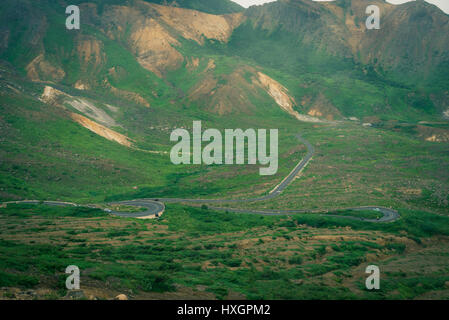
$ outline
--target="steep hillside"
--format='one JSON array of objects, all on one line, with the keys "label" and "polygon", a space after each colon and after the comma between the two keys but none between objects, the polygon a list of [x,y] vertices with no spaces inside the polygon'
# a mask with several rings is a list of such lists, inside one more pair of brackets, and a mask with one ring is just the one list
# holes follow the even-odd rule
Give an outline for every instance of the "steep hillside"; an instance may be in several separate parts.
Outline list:
[{"label": "steep hillside", "polygon": [[155,3],[157,4],[173,6],[185,8],[192,9],[208,13],[217,14],[226,14],[240,12],[244,10],[240,5],[230,0],[147,0],[145,1]]},{"label": "steep hillside", "polygon": [[[80,2],[84,27],[78,31],[69,31],[64,28],[64,5],[45,0],[36,8],[31,0],[9,1],[3,2],[0,57],[10,62],[32,81],[53,83],[84,91],[93,91],[102,95],[112,95],[129,103],[142,106],[169,109],[178,107],[207,106],[206,110],[219,115],[243,112],[253,114],[258,112],[264,104],[277,104],[273,98],[258,86],[248,85],[246,79],[257,78],[258,72],[266,74],[285,87],[296,102],[291,107],[301,116],[297,119],[308,120],[307,116],[316,116],[326,119],[361,118],[381,113],[387,118],[417,121],[443,117],[447,109],[447,79],[444,75],[448,62],[449,42],[445,36],[449,18],[436,7],[423,3],[393,6],[381,1],[349,0],[326,3],[318,3],[306,0],[279,1],[232,14],[216,15],[184,8],[196,2],[177,2],[179,6],[165,6],[143,1]],[[382,30],[366,30],[364,23],[366,17],[365,8],[369,3],[381,6]],[[358,92],[365,92],[362,100]]]},{"label": "steep hillside", "polygon": [[[385,71],[395,72],[414,76],[412,80],[419,81],[424,74],[427,79],[431,73],[449,61],[449,39],[447,35],[449,31],[449,16],[436,7],[423,1],[412,2],[398,6],[392,5],[380,0],[339,0],[332,2],[319,3],[306,0],[282,0],[259,7],[252,7],[245,12],[255,33],[265,32],[268,36],[275,33],[289,33],[296,43],[306,47],[314,52],[323,52],[330,55],[342,58],[350,58],[365,64],[371,64]],[[381,30],[367,30],[365,23],[367,16],[365,10],[370,5],[377,5],[381,10]],[[278,40],[277,45],[284,46],[283,42]]]},{"label": "steep hillside", "polygon": [[[190,128],[193,120],[202,120],[206,126],[221,128],[270,128],[281,127],[290,133],[282,135],[285,155],[282,161],[293,161],[295,153],[288,150],[296,142],[291,133],[304,125],[346,125],[352,121],[359,124],[368,123],[384,130],[394,130],[411,134],[420,139],[438,143],[444,142],[447,136],[446,127],[434,128],[431,123],[446,120],[449,100],[447,81],[443,65],[449,51],[446,37],[435,31],[437,23],[446,29],[447,16],[434,7],[419,3],[396,7],[377,1],[385,15],[382,24],[396,32],[367,32],[363,27],[367,1],[338,1],[334,3],[316,3],[304,0],[280,1],[238,12],[218,15],[186,8],[187,2],[177,2],[181,6],[167,6],[147,1],[79,1],[82,17],[82,30],[66,30],[65,25],[65,1],[4,0],[0,5],[0,58],[2,65],[2,104],[7,122],[19,131],[29,120],[26,116],[27,107],[36,106],[33,112],[37,118],[46,117],[45,111],[50,110],[61,123],[70,123],[80,137],[89,137],[106,145],[105,150],[123,148],[129,152],[142,152],[160,159],[161,180],[181,181],[188,186],[191,175],[197,178],[206,173],[201,169],[183,169],[176,175],[162,165],[170,146],[169,135],[173,128]],[[41,135],[52,137],[49,141],[68,140],[74,138],[66,131],[53,131],[50,124],[42,131],[35,122],[28,126]],[[249,181],[258,177],[251,171],[214,168],[214,176],[218,181],[221,174],[239,175]],[[428,21],[432,43],[427,43],[425,32],[415,20],[418,11]],[[15,154],[6,154],[10,166],[19,166],[21,179],[29,178]],[[412,36],[402,24],[406,22],[418,34],[416,42],[401,40]],[[53,158],[52,142],[42,146],[44,154]],[[175,182],[169,193],[183,193]],[[41,184],[45,176],[36,174],[36,185]],[[7,135],[6,144],[14,145],[14,137]],[[237,180],[228,190],[238,190],[240,185]],[[20,127],[14,127],[14,118],[20,118]],[[64,153],[72,153],[72,148],[64,145]],[[272,181],[268,178],[258,183],[263,184]],[[112,163],[118,158],[106,156]],[[149,188],[155,188],[156,183],[148,183]],[[432,60],[425,58],[434,51]],[[27,145],[28,135],[21,141]]]},{"label": "steep hillside", "polygon": [[[3,10],[5,17],[17,15],[18,10],[25,20],[35,21],[40,25],[37,29],[42,30],[31,39],[24,33],[18,33],[20,22],[14,21],[4,26],[3,57],[12,63],[31,81],[64,86],[63,91],[77,90],[99,94],[103,96],[112,95],[125,102],[137,105],[162,109],[179,109],[183,105],[206,106],[206,111],[220,115],[224,114],[246,112],[251,109],[250,114],[264,114],[263,104],[270,108],[280,104],[260,85],[246,85],[245,77],[258,77],[259,68],[246,67],[245,62],[224,57],[216,58],[214,52],[202,50],[214,41],[225,46],[234,31],[244,20],[243,14],[214,15],[182,8],[165,6],[134,0],[131,5],[102,4],[101,9],[96,3],[80,4],[84,23],[88,26],[77,32],[70,32],[61,27],[64,16],[57,12],[57,8],[49,3],[42,5],[47,11],[34,12],[32,3],[28,1],[14,2]],[[46,18],[38,22],[37,15],[41,14]],[[245,72],[236,71],[243,65]],[[24,25],[25,30],[30,30],[31,25]],[[20,48],[28,48],[25,55]],[[200,60],[207,64],[199,66]],[[205,90],[211,90],[205,94],[200,93]],[[121,123],[130,119],[124,118]]]},{"label": "steep hillside", "polygon": [[[371,299],[449,299],[449,63],[448,16],[433,6],[419,1],[396,7],[379,0],[340,0],[323,4],[305,0],[283,0],[245,10],[227,0],[1,0],[0,5],[0,299],[68,299],[78,297],[96,300],[116,297],[134,299]],[[170,140],[173,130],[181,128],[196,138],[193,121],[201,121],[202,130],[217,129],[225,139],[214,137],[213,144],[223,146],[228,160],[228,129],[255,129],[258,134],[258,164],[174,164],[169,157],[176,142]],[[114,215],[116,210],[139,215],[140,206],[151,206],[150,197],[166,208],[156,219],[143,220]],[[377,4],[382,10],[381,30],[365,30],[366,5]],[[81,290],[67,291],[64,271],[69,264],[81,268]],[[81,8],[81,30],[67,30],[65,8],[72,3]],[[381,291],[365,290],[367,265],[381,268]],[[259,129],[278,129],[278,148],[264,147]],[[269,152],[277,169],[275,175],[260,176],[263,149]],[[176,203],[180,199],[216,199],[210,203],[199,201]],[[196,142],[189,145],[188,156],[197,155]],[[81,205],[71,207],[60,206],[62,201]],[[134,199],[123,205],[110,202]],[[244,161],[253,158],[244,150]],[[202,150],[207,152],[206,141],[201,141]],[[258,199],[221,202],[216,200]]]},{"label": "steep hillside", "polygon": [[[349,0],[321,3],[305,0],[283,0],[260,6],[252,7],[245,11],[246,19],[234,32],[228,46],[228,53],[248,58],[261,66],[277,69],[298,78],[307,75],[307,88],[315,87],[314,93],[305,97],[307,102],[325,90],[325,97],[345,116],[365,116],[369,114],[380,113],[394,117],[391,106],[406,119],[410,119],[410,115],[404,115],[413,108],[424,110],[428,114],[437,114],[440,119],[447,108],[446,104],[439,102],[447,99],[448,77],[443,75],[448,73],[449,62],[449,16],[434,6],[422,1],[396,6],[381,1]],[[381,30],[367,30],[365,26],[366,15],[365,8],[373,3],[381,8]],[[355,82],[360,82],[352,90],[372,96],[362,103],[351,97],[352,93],[345,90]],[[328,82],[330,78],[338,78],[335,84],[341,88],[331,88],[335,85]],[[336,91],[344,91],[345,100],[336,96]]]}]

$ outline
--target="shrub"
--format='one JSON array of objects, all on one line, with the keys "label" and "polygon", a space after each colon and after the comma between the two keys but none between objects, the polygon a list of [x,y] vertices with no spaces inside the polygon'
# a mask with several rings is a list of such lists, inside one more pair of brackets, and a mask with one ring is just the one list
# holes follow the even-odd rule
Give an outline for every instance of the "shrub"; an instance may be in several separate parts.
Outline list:
[{"label": "shrub", "polygon": [[289,264],[300,265],[303,263],[303,258],[301,256],[297,255],[292,257],[288,260]]}]

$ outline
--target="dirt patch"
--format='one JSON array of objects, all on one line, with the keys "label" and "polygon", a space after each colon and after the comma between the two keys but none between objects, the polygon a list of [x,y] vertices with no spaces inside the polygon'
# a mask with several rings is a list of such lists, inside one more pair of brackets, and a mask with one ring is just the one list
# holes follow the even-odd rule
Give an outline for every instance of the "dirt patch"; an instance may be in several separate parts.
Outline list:
[{"label": "dirt patch", "polygon": [[70,115],[73,120],[80,124],[84,127],[97,134],[111,141],[114,141],[124,146],[131,147],[132,145],[131,139],[126,136],[114,131],[99,124],[79,114],[71,113]]},{"label": "dirt patch", "polygon": [[82,98],[76,98],[65,93],[50,86],[46,86],[43,93],[40,98],[40,100],[46,103],[55,104],[61,106],[67,104],[74,108],[78,111],[107,126],[119,126],[114,119],[110,116],[102,109],[97,107],[91,102],[86,99]]},{"label": "dirt patch", "polygon": [[50,86],[45,86],[44,91],[40,98],[41,101],[47,103],[55,103],[59,96],[64,96],[68,97],[68,95],[61,91],[54,88]]},{"label": "dirt patch", "polygon": [[[188,99],[204,106],[207,110],[217,114],[222,115],[233,113],[240,113],[251,114],[256,108],[251,102],[248,96],[248,92],[254,92],[255,88],[244,79],[242,70],[237,70],[228,75],[221,75],[219,79],[215,78],[212,73],[207,74],[191,91],[189,94]],[[209,61],[209,66],[212,67],[213,62]]]},{"label": "dirt patch", "polygon": [[[184,56],[176,49],[182,44],[177,40],[181,37],[203,45],[205,39],[213,39],[223,42],[227,42],[233,30],[245,19],[241,13],[226,15],[214,15],[188,9],[159,5],[136,0],[136,5],[132,7],[122,6],[112,6],[102,17],[105,24],[105,32],[110,38],[115,40],[120,39],[127,43],[140,65],[160,77],[166,72],[181,67],[184,61]],[[197,58],[187,62],[187,67],[196,68],[199,62]]]},{"label": "dirt patch", "polygon": [[227,42],[233,31],[244,19],[243,14],[239,13],[226,15],[215,15],[188,9],[157,5],[155,4],[147,4],[156,10],[162,20],[171,27],[178,31],[183,38],[195,41],[200,44],[204,44],[204,38]]},{"label": "dirt patch", "polygon": [[107,126],[118,126],[114,119],[109,116],[105,111],[95,106],[94,104],[83,98],[75,99],[69,101],[65,101],[74,108],[82,113]]},{"label": "dirt patch", "polygon": [[402,193],[408,195],[413,195],[418,196],[422,194],[422,189],[418,189],[404,188],[399,188],[398,190]]},{"label": "dirt patch", "polygon": [[103,62],[105,60],[105,56],[102,43],[94,38],[85,36],[78,39],[77,50],[78,55],[80,59],[81,67],[85,69],[89,68],[89,70],[98,68]]},{"label": "dirt patch", "polygon": [[322,93],[319,93],[315,100],[314,101],[307,114],[314,117],[322,117],[330,121],[334,120],[335,118],[339,118],[342,116],[341,115],[337,108],[335,108]]},{"label": "dirt patch", "polygon": [[276,81],[268,76],[260,72],[257,72],[257,78],[252,79],[254,83],[264,89],[274,100],[282,109],[299,120],[305,122],[323,122],[319,119],[311,116],[300,114],[292,108],[297,105],[297,104],[294,98],[289,95],[287,87],[286,88]]},{"label": "dirt patch", "polygon": [[38,82],[39,81],[54,81],[56,82],[62,80],[66,75],[63,69],[60,68],[53,65],[45,59],[44,54],[40,54],[34,59],[30,62],[26,68],[27,76],[30,80]]},{"label": "dirt patch", "polygon": [[429,127],[427,126],[418,125],[416,129],[417,133],[418,131],[418,136],[425,139],[426,141],[435,142],[445,142],[449,141],[449,130],[440,128]]},{"label": "dirt patch", "polygon": [[197,69],[198,68],[200,63],[200,59],[196,57],[193,57],[187,60],[186,68],[190,71],[193,71]]},{"label": "dirt patch", "polygon": [[89,90],[90,88],[90,87],[88,83],[81,80],[79,80],[74,84],[74,88],[78,90]]},{"label": "dirt patch", "polygon": [[146,69],[151,71],[160,77],[165,71],[175,69],[181,66],[181,65],[184,60],[183,56],[172,46],[178,46],[181,44],[154,19],[148,19],[132,33],[129,40],[131,47],[135,54],[140,65]]},{"label": "dirt patch", "polygon": [[[203,71],[206,72],[210,70],[214,70],[216,66],[215,63],[216,62],[212,59],[209,59],[208,64],[205,70]],[[449,113],[449,110],[448,111]]]},{"label": "dirt patch", "polygon": [[118,97],[131,101],[138,104],[138,105],[142,105],[148,108],[151,106],[149,102],[140,95],[134,92],[132,92],[124,90],[119,89],[111,85],[107,79],[104,80],[104,85],[108,88],[110,89],[111,93]]}]

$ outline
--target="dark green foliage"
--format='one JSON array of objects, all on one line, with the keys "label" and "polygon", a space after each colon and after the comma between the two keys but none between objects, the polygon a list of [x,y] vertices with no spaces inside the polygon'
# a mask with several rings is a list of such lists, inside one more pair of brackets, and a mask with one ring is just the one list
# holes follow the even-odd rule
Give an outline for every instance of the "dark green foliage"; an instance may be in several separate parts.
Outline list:
[{"label": "dark green foliage", "polygon": [[301,256],[297,255],[295,256],[294,256],[288,259],[288,261],[290,264],[301,265],[303,262],[303,258]]},{"label": "dark green foliage", "polygon": [[38,284],[40,282],[39,281],[36,277],[18,274],[12,274],[1,271],[0,272],[0,286],[3,287],[15,287],[15,286],[27,288],[31,288]]},{"label": "dark green foliage", "polygon": [[[162,218],[167,220],[169,224],[169,228],[174,231],[181,231],[189,233],[194,233],[198,232],[202,234],[210,234],[228,232],[232,232],[242,230],[246,230],[254,227],[267,225],[276,220],[274,217],[269,217],[253,215],[238,214],[230,212],[228,213],[218,212],[210,210],[197,208],[181,207],[177,205],[167,205],[168,214],[164,214]],[[169,213],[174,211],[178,212],[174,215]]]},{"label": "dark green foliage", "polygon": [[45,205],[23,204],[9,204],[6,214],[13,216],[24,217],[34,215],[50,218],[53,217],[78,217],[83,218],[102,217],[107,216],[107,213],[100,209],[84,207],[65,207]]}]

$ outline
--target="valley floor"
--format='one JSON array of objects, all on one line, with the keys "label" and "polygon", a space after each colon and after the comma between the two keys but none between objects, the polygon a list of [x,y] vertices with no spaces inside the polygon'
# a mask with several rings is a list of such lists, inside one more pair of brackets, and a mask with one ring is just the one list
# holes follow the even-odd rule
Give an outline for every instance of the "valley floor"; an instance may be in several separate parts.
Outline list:
[{"label": "valley floor", "polygon": [[[281,154],[281,166],[278,176],[263,179],[245,166],[185,169],[163,182],[171,174],[158,155],[140,155],[137,150],[126,154],[123,149],[93,138],[91,150],[104,145],[112,159],[104,162],[90,160],[77,168],[79,177],[57,174],[63,180],[44,182],[37,173],[38,166],[25,167],[22,160],[33,161],[34,154],[25,155],[14,149],[8,149],[8,162],[2,172],[3,180],[9,183],[2,191],[6,199],[16,192],[17,199],[41,194],[53,200],[53,195],[69,200],[82,198],[84,202],[101,202],[100,181],[108,187],[103,198],[105,202],[148,197],[217,198],[246,198],[264,195],[281,181],[307,152],[306,147],[297,144],[295,137],[299,130],[315,147],[316,152],[311,162],[276,200],[244,203],[241,207],[252,209],[332,209],[376,205],[397,209],[402,218],[390,223],[371,223],[315,214],[295,214],[291,216],[258,216],[211,210],[208,206],[196,207],[168,203],[163,216],[158,220],[139,220],[111,217],[102,210],[77,207],[54,207],[42,205],[12,204],[0,209],[0,294],[3,299],[61,299],[67,297],[64,269],[69,265],[80,266],[83,298],[111,299],[122,293],[133,299],[208,298],[229,299],[406,299],[447,298],[449,277],[447,244],[449,240],[447,147],[445,143],[427,142],[410,133],[347,123],[343,125],[316,125],[286,126]],[[365,268],[372,263],[381,268],[381,290],[374,292],[364,290]],[[372,212],[333,212],[338,215],[360,215],[373,220]],[[128,185],[138,185],[129,191],[119,182],[129,176]],[[149,173],[141,169],[150,157],[153,161]],[[150,179],[149,187],[139,185],[144,179]],[[101,165],[90,175],[92,163]],[[118,174],[109,173],[115,162]],[[31,182],[23,187],[19,179]],[[59,168],[56,162],[52,170]],[[93,184],[81,184],[85,180]]]}]

